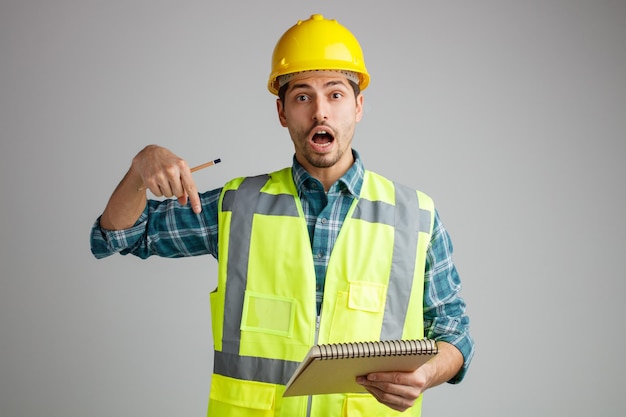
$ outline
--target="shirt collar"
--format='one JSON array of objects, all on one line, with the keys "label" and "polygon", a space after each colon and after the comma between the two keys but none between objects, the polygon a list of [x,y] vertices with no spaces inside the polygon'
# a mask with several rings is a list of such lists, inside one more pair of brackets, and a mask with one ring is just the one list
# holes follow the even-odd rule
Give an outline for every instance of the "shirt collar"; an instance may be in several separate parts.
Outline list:
[{"label": "shirt collar", "polygon": [[[364,176],[365,169],[360,156],[357,151],[353,149],[352,152],[354,158],[354,162],[348,171],[336,182],[331,187],[330,191],[337,191],[344,190],[356,198],[359,198]],[[311,184],[316,183],[321,187],[321,183],[310,175],[298,161],[294,155],[293,159],[292,172],[293,179],[299,195],[311,188]]]}]

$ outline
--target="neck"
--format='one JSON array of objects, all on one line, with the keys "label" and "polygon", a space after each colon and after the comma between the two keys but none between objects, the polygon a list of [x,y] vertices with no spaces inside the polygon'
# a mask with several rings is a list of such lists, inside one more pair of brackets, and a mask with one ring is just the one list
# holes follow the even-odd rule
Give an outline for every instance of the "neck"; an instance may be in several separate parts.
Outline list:
[{"label": "neck", "polygon": [[321,182],[324,187],[325,191],[328,191],[332,185],[348,171],[354,162],[354,157],[350,151],[349,158],[343,158],[336,162],[333,166],[324,168],[314,166],[306,161],[302,161],[297,157],[298,161],[310,175]]}]

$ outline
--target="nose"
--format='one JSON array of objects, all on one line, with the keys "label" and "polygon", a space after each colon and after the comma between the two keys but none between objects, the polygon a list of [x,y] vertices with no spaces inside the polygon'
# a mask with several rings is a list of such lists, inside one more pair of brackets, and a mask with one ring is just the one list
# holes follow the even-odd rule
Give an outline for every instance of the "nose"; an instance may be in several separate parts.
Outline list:
[{"label": "nose", "polygon": [[314,104],[313,119],[316,121],[323,121],[328,119],[328,105],[326,101],[322,95],[314,100]]}]

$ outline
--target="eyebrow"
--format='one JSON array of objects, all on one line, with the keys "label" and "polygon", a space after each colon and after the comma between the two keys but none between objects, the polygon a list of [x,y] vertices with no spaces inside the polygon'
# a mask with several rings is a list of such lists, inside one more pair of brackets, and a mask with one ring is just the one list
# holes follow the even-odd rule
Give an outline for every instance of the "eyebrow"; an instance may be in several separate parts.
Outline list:
[{"label": "eyebrow", "polygon": [[[324,88],[333,86],[340,85],[347,87],[349,87],[343,81],[339,80],[333,80],[329,81],[323,85]],[[299,88],[303,89],[312,88],[310,84],[306,83],[298,83],[291,86],[290,90],[294,90]]]}]

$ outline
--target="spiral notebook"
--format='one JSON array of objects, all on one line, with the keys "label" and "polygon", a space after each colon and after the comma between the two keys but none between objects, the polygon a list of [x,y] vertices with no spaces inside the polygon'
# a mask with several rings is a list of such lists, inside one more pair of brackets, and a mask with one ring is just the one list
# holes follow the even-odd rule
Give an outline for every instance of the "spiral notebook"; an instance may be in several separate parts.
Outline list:
[{"label": "spiral notebook", "polygon": [[325,344],[313,346],[298,367],[286,385],[285,397],[292,396],[338,393],[353,393],[366,392],[365,388],[355,382],[356,377],[374,372],[397,371],[407,372],[414,371],[439,352],[436,342],[430,339],[419,339],[417,340],[402,340]]}]

